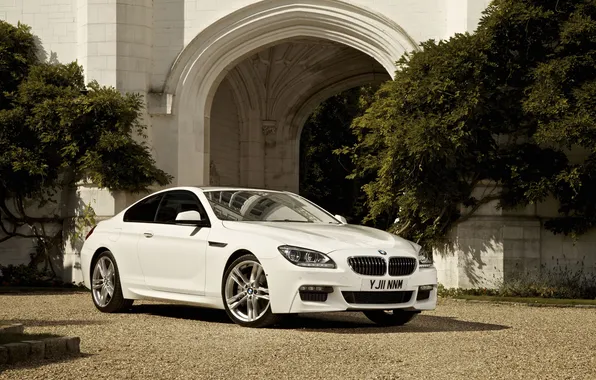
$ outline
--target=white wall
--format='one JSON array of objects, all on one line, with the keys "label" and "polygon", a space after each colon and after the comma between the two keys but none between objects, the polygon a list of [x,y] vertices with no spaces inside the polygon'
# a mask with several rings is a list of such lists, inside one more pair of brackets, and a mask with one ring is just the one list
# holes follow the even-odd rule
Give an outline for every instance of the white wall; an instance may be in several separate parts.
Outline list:
[{"label": "white wall", "polygon": [[52,56],[61,62],[69,62],[77,59],[77,0],[0,0],[0,19],[16,25],[19,21],[30,26],[34,35],[39,37],[48,59]]}]

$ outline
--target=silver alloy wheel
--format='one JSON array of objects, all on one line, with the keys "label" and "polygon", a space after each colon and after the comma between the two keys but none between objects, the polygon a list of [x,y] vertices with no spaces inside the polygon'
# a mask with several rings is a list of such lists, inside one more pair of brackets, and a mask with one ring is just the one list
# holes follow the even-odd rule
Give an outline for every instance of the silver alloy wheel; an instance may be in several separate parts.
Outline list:
[{"label": "silver alloy wheel", "polygon": [[231,313],[238,319],[245,322],[252,322],[257,320],[263,316],[270,306],[269,293],[266,276],[262,266],[258,262],[251,260],[247,260],[239,263],[230,271],[226,281],[224,296],[228,307]]},{"label": "silver alloy wheel", "polygon": [[96,262],[92,278],[92,292],[95,302],[101,307],[107,306],[112,299],[114,294],[115,282],[115,268],[111,259],[107,256],[103,256]]}]

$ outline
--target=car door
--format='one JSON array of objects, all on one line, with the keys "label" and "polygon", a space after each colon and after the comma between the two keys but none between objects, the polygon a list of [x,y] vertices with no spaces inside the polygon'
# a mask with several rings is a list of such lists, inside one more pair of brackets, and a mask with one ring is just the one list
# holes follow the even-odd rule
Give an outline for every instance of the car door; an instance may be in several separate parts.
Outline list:
[{"label": "car door", "polygon": [[118,266],[122,276],[121,281],[131,287],[146,286],[144,276],[138,258],[137,252],[139,240],[143,237],[142,233],[149,226],[153,225],[158,207],[163,197],[162,192],[148,197],[140,201],[126,211],[123,217],[123,224],[117,242],[113,248],[115,254],[118,262]]},{"label": "car door", "polygon": [[[196,195],[190,191],[182,190],[166,192],[160,203],[153,224],[144,224],[138,246],[138,256],[147,286],[154,290],[168,292],[196,295],[204,294],[205,280],[205,264],[210,228],[209,220],[204,208]],[[184,211],[199,211],[202,221],[201,225],[181,224],[175,221],[177,214]]]}]

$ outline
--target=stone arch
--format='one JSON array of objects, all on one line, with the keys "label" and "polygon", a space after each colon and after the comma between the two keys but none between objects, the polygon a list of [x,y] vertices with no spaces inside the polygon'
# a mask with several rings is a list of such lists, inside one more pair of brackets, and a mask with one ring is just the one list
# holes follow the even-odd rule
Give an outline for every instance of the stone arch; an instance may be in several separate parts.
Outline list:
[{"label": "stone arch", "polygon": [[[307,0],[297,3],[291,0],[265,0],[241,9],[225,17],[208,27],[193,39],[177,58],[168,76],[163,93],[174,95],[172,109],[178,128],[178,184],[206,184],[209,178],[210,126],[210,112],[215,93],[219,85],[230,69],[252,52],[298,37],[317,38],[340,43],[365,53],[377,61],[392,75],[396,69],[395,62],[404,52],[418,49],[414,41],[396,22],[370,10],[337,0]],[[189,161],[199,164],[189,165]]]}]

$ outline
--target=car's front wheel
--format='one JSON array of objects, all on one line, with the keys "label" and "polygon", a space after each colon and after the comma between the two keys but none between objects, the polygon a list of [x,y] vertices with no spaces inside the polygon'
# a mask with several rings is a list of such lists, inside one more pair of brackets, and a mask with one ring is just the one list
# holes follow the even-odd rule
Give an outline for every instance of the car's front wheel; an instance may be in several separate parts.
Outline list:
[{"label": "car's front wheel", "polygon": [[130,308],[133,304],[133,300],[124,299],[122,291],[118,269],[114,257],[110,251],[104,251],[96,257],[93,263],[93,268],[91,280],[92,287],[91,291],[94,304],[100,311],[108,313],[113,313],[122,311]]},{"label": "car's front wheel", "polygon": [[223,301],[227,314],[235,323],[245,327],[265,327],[270,326],[279,321],[279,317],[271,312],[269,289],[265,272],[262,266],[256,257],[251,254],[246,254],[236,259],[229,265],[224,274],[222,286],[222,293]]},{"label": "car's front wheel", "polygon": [[366,317],[376,324],[383,326],[400,326],[405,324],[412,320],[419,312],[415,311],[409,311],[397,309],[392,310],[369,310],[363,311]]}]

